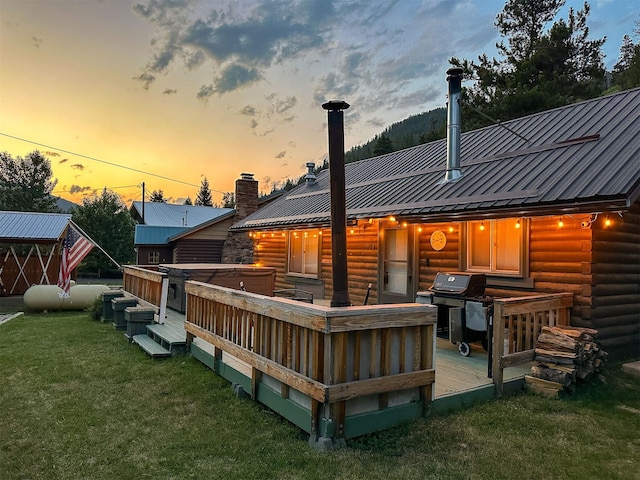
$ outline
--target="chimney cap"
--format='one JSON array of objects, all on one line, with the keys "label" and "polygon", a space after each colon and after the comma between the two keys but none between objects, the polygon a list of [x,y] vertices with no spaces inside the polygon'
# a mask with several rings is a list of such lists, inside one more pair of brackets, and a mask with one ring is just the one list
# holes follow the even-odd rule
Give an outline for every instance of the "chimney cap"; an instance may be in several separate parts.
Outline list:
[{"label": "chimney cap", "polygon": [[463,73],[463,69],[459,67],[452,67],[446,71],[446,73],[449,78],[454,77],[462,77]]},{"label": "chimney cap", "polygon": [[307,174],[305,176],[305,182],[310,183],[312,183],[316,181],[316,177],[314,173],[315,163],[313,162],[308,162],[307,161],[306,166],[308,170]]},{"label": "chimney cap", "polygon": [[244,180],[253,180],[253,174],[251,173],[241,173],[241,179]]},{"label": "chimney cap", "polygon": [[350,106],[348,103],[343,100],[332,100],[328,102],[327,102],[322,105],[322,108],[326,110],[336,111],[337,110],[345,110],[349,108]]}]

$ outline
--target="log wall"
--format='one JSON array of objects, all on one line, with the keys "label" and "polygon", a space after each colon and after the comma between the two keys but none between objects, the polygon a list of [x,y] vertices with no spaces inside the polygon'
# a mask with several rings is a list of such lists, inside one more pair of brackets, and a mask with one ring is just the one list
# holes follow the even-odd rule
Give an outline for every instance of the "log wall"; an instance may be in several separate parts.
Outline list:
[{"label": "log wall", "polygon": [[617,215],[609,215],[613,223],[609,228],[605,228],[602,216],[593,225],[593,267],[591,289],[592,307],[585,322],[587,326],[598,330],[598,338],[607,352],[621,358],[629,357],[640,358],[640,202],[636,202],[628,212],[621,218]]},{"label": "log wall", "polygon": [[[416,230],[416,235],[418,240],[419,256],[419,280],[418,291],[424,291],[430,288],[438,272],[445,271],[454,272],[459,270],[460,226],[458,223],[438,223],[434,224],[423,224],[418,227],[421,231]],[[447,241],[445,247],[439,251],[434,250],[430,243],[431,236],[437,229],[445,233]]]},{"label": "log wall", "polygon": [[[530,218],[529,255],[529,276],[533,281],[533,288],[528,284],[487,288],[487,293],[499,298],[547,293],[568,292],[574,295],[570,325],[598,329],[604,349],[614,356],[627,355],[640,356],[640,237],[640,201],[620,218],[616,213],[610,216],[615,223],[606,229],[603,223],[605,216],[601,214],[590,226],[582,227],[581,221],[588,219],[588,215],[562,216],[563,226],[558,226],[559,216]],[[453,222],[415,225],[418,249],[419,291],[429,289],[438,271],[458,271],[460,267],[460,252],[462,247],[461,224]],[[377,303],[379,221],[360,221],[352,234],[349,228],[347,242],[350,299],[354,305],[362,305],[369,283],[373,284],[368,303]],[[285,279],[286,241],[280,232],[275,238],[262,238],[259,248],[260,263],[277,268],[276,288],[290,288],[294,286]],[[320,276],[325,285],[325,297],[331,298],[332,286],[330,229],[323,229]],[[444,231],[447,239],[445,247],[439,251],[434,250],[430,243],[431,234],[436,230]]]}]

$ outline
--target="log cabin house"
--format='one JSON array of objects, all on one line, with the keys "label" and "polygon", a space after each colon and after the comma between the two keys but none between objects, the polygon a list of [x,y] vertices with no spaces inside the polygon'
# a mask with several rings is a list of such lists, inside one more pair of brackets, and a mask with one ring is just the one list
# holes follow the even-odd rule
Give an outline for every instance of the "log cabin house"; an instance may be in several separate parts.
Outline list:
[{"label": "log cabin house", "polygon": [[[483,272],[487,277],[487,294],[496,297],[517,297],[542,293],[569,292],[574,295],[569,324],[598,329],[603,348],[617,358],[640,357],[640,89],[625,91],[460,134],[459,99],[460,79],[450,70],[448,138],[345,165],[349,294],[353,305],[398,303],[415,301],[417,293],[429,289],[438,272]],[[297,288],[313,292],[315,298],[330,298],[332,289],[331,230],[329,171],[308,175],[306,182],[233,225],[230,231],[251,237],[253,260],[259,265],[277,268],[276,289]]]}]

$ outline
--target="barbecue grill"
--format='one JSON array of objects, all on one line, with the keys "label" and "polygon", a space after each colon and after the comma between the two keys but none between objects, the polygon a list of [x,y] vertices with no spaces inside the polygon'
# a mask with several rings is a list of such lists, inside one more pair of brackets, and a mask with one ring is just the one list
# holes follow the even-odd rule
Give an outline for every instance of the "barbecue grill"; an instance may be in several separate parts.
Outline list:
[{"label": "barbecue grill", "polygon": [[430,289],[426,292],[419,292],[417,301],[437,305],[438,322],[437,327],[437,335],[443,337],[448,337],[451,342],[458,345],[458,350],[461,355],[467,356],[471,353],[470,342],[481,341],[484,349],[488,349],[489,341],[489,325],[493,298],[485,295],[486,279],[485,274],[459,272],[453,273],[438,272]]}]

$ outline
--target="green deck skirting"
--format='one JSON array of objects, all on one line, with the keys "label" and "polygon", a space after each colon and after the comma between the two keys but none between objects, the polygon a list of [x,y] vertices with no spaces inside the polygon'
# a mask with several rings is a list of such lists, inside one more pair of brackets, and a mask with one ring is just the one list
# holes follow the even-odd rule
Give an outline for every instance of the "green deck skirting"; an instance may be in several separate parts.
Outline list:
[{"label": "green deck skirting", "polygon": [[391,428],[408,423],[423,416],[424,403],[420,401],[374,411],[351,416],[345,418],[344,433],[344,438],[352,438],[366,434]]},{"label": "green deck skirting", "polygon": [[216,364],[215,359],[212,355],[201,348],[197,344],[192,343],[190,347],[190,351],[192,356],[211,369],[215,371],[216,369]]},{"label": "green deck skirting", "polygon": [[[416,402],[407,404],[355,415],[346,418],[344,428],[344,438],[351,438],[405,424],[422,416],[424,408],[423,402]],[[282,398],[281,393],[261,383],[257,393],[257,400],[307,433],[311,433],[312,422],[310,410],[287,398]],[[251,395],[251,379],[229,365],[221,361],[216,365],[215,357],[192,342],[191,347],[191,354],[197,359],[233,384],[239,384],[247,393]],[[329,420],[321,418],[318,435],[332,437],[336,426]]]}]

